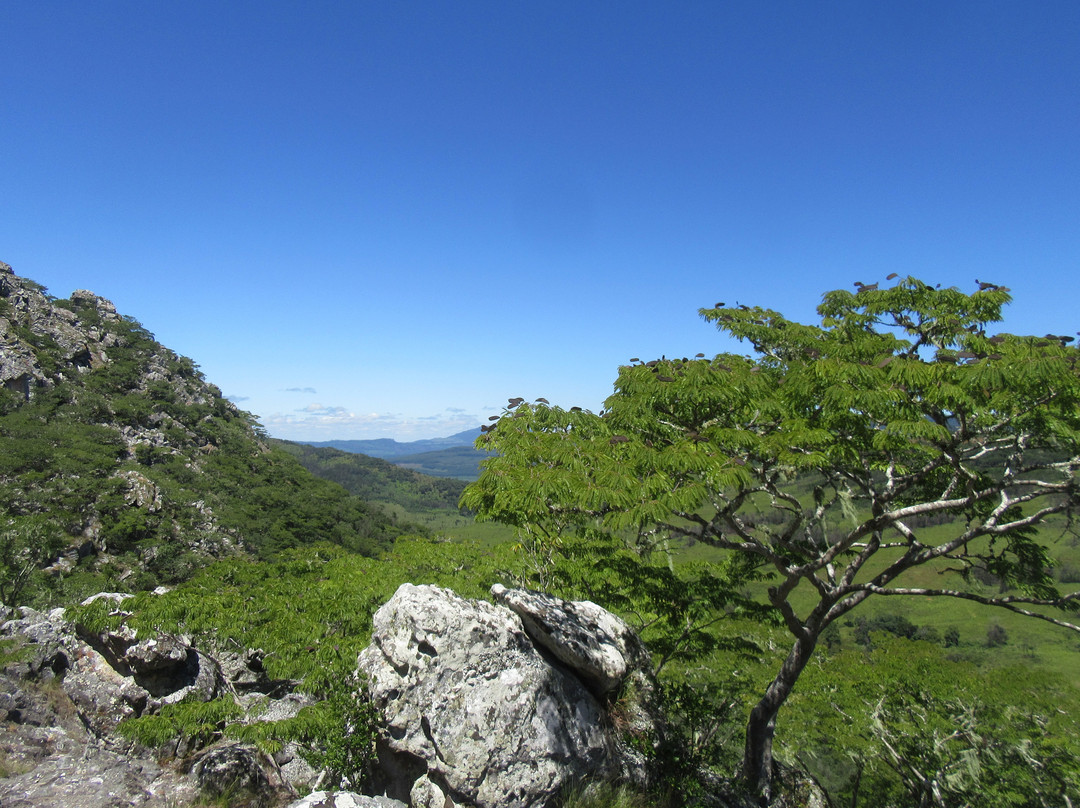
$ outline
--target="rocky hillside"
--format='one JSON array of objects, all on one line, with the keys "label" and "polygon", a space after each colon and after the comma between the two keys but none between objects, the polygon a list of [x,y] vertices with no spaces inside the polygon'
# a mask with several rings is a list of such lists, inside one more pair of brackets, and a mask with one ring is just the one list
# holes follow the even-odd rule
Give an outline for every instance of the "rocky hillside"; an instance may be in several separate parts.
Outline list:
[{"label": "rocky hillside", "polygon": [[24,602],[36,576],[39,593],[51,588],[73,596],[116,584],[129,591],[183,579],[208,559],[236,553],[264,554],[317,541],[330,541],[364,553],[377,552],[407,527],[337,485],[310,475],[293,457],[271,445],[254,420],[222,397],[191,361],[162,346],[133,318],[119,314],[111,302],[83,289],[61,301],[0,262],[0,540],[0,597],[5,603]]}]

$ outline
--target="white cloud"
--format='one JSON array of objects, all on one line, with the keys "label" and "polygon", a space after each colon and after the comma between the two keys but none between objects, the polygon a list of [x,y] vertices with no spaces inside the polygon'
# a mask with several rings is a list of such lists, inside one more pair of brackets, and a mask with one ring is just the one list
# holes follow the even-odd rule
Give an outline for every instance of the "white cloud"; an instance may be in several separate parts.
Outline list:
[{"label": "white cloud", "polygon": [[317,392],[314,388],[310,387],[291,387],[285,389],[285,392],[292,392],[308,394],[317,394]]},{"label": "white cloud", "polygon": [[483,421],[482,417],[460,408],[448,408],[437,414],[420,416],[395,413],[356,413],[345,407],[313,403],[303,408],[285,413],[275,413],[261,419],[263,425],[272,436],[294,440],[366,439],[391,437],[400,441],[405,441],[448,436],[477,426]]},{"label": "white cloud", "polygon": [[319,403],[313,403],[295,412],[308,413],[316,416],[329,417],[356,417],[344,407],[331,407],[325,406]]}]

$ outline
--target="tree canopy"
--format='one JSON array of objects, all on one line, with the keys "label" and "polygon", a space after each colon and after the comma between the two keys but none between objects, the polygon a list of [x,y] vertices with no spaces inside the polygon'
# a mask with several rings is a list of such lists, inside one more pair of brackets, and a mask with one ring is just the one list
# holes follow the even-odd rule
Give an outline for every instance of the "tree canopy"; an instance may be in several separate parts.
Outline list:
[{"label": "tree canopy", "polygon": [[[540,546],[555,547],[567,536],[603,533],[644,548],[678,537],[723,549],[748,573],[770,573],[766,599],[794,639],[789,653],[748,720],[742,777],[766,801],[771,797],[773,732],[777,715],[827,627],[871,596],[913,595],[966,598],[1080,630],[1069,614],[1077,610],[1080,593],[1060,593],[1051,575],[1052,560],[1036,537],[1038,527],[1061,513],[1069,518],[1080,500],[1080,353],[1067,335],[1025,336],[988,332],[1010,300],[1009,289],[984,282],[971,294],[905,277],[886,289],[875,284],[825,293],[819,308],[820,324],[797,323],[768,308],[718,305],[699,312],[709,322],[752,347],[753,354],[654,360],[623,366],[601,413],[516,400],[477,444],[495,453],[461,502],[484,518],[508,522]],[[936,587],[910,582],[909,571],[925,565],[970,576],[984,570],[1001,582],[997,594],[974,586]]]}]

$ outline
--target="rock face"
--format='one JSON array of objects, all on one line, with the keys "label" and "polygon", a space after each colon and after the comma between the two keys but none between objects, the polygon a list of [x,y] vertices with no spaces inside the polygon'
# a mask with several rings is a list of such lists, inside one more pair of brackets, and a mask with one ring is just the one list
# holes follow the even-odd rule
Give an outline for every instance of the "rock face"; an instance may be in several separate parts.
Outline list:
[{"label": "rock face", "polygon": [[[618,669],[625,680],[635,659],[615,659],[621,629],[615,627],[595,645],[605,665],[590,657],[578,671],[572,665],[591,655],[582,653],[591,625],[572,626],[574,613],[588,613],[590,625],[618,619],[592,605],[570,604],[550,599],[548,607],[563,606],[559,630],[546,635],[576,638],[574,653],[560,655],[531,639],[519,615],[503,606],[464,599],[445,589],[406,584],[375,615],[372,643],[359,657],[359,670],[368,678],[371,696],[385,719],[385,733],[381,740],[380,763],[387,776],[387,793],[417,806],[474,806],[478,808],[537,808],[548,805],[567,786],[581,779],[644,779],[642,761],[629,753],[614,728],[607,704],[595,694],[610,694],[619,688]],[[532,593],[499,591],[501,600],[525,603]],[[557,621],[530,619],[550,627]]]},{"label": "rock face", "polygon": [[[235,794],[244,794],[244,805],[274,805],[287,793],[286,778],[309,785],[318,774],[296,760],[281,766],[242,744],[219,744],[200,751],[173,740],[162,750],[145,749],[115,734],[116,726],[125,718],[155,713],[164,705],[189,697],[205,701],[227,694],[257,706],[259,715],[294,715],[306,700],[287,694],[279,701],[266,702],[266,692],[280,693],[284,683],[270,680],[261,672],[260,652],[248,651],[228,660],[227,670],[213,658],[174,634],[142,638],[127,628],[92,635],[64,619],[62,608],[46,614],[22,607],[18,617],[0,625],[0,638],[19,642],[18,654],[0,669],[0,756],[0,805],[4,808],[39,808],[61,805],[71,808],[109,808],[128,805],[179,806]],[[189,772],[160,763],[157,754],[180,757],[196,752]],[[129,595],[98,595],[120,604]]]},{"label": "rock face", "polygon": [[[52,300],[40,285],[16,275],[10,265],[0,262],[0,365],[0,384],[27,399],[65,379],[111,363],[111,350],[123,343],[124,338],[116,334],[111,326],[122,323],[124,319],[110,301],[87,290],[77,290],[63,303]],[[189,403],[204,403],[213,393],[204,385],[168,368],[178,357],[163,348],[151,360],[140,382],[144,386],[155,381],[169,381]],[[40,349],[46,343],[54,355],[50,363],[40,362]]]},{"label": "rock face", "polygon": [[511,590],[497,584],[490,589],[494,599],[518,615],[526,632],[536,645],[574,672],[594,695],[608,704],[608,716],[620,727],[615,739],[618,744],[626,779],[644,786],[654,774],[649,771],[650,761],[643,749],[655,751],[665,742],[666,724],[649,653],[639,636],[621,619],[591,601],[568,601],[543,593],[520,589]]},{"label": "rock face", "polygon": [[[25,808],[61,805],[71,808],[108,808],[125,805],[166,806],[192,802],[198,795],[197,785],[186,775],[159,764],[147,750],[133,753],[130,743],[111,734],[120,719],[146,711],[156,698],[109,662],[106,656],[79,637],[73,625],[63,619],[63,609],[44,614],[23,607],[18,618],[2,624],[0,636],[24,643],[17,661],[6,665],[0,675],[0,719],[6,726],[0,737],[0,759],[10,775],[0,779],[0,804],[7,808]],[[113,638],[115,647],[134,646],[134,638]]]},{"label": "rock face", "polygon": [[494,599],[518,615],[527,633],[539,645],[551,653],[561,662],[577,672],[596,695],[605,696],[623,682],[632,666],[640,664],[645,657],[645,651],[636,635],[623,621],[601,607],[589,601],[567,602],[547,594],[520,589],[512,590],[497,584],[491,590]]},{"label": "rock face", "polygon": [[[34,338],[48,335],[58,350],[62,361],[74,371],[98,366],[105,362],[108,348],[112,346],[115,338],[101,329],[87,330],[78,327],[78,318],[72,311],[52,306],[41,287],[17,277],[9,265],[0,261],[0,299],[7,301],[6,316],[0,317],[0,385],[29,399],[36,389],[51,384],[50,374],[40,364],[30,343]],[[95,310],[102,320],[120,320],[115,308],[110,302],[85,291],[76,291],[71,299]]]}]

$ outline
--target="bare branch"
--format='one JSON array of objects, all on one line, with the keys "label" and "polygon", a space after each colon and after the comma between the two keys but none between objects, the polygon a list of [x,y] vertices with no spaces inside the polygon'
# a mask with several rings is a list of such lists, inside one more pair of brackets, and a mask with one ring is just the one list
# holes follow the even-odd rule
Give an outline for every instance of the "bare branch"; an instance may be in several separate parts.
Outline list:
[{"label": "bare branch", "polygon": [[1048,615],[1021,608],[1018,604],[1064,608],[1064,605],[1080,599],[1080,591],[1055,600],[1050,600],[1017,596],[988,597],[960,590],[921,588],[892,588],[877,586],[873,584],[859,584],[855,588],[876,595],[909,595],[936,597],[949,597],[970,600],[984,605],[1000,607],[1016,613],[1036,618],[1080,633],[1080,625],[1058,619]]}]

